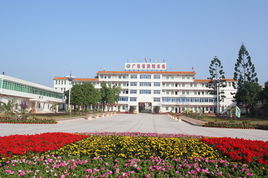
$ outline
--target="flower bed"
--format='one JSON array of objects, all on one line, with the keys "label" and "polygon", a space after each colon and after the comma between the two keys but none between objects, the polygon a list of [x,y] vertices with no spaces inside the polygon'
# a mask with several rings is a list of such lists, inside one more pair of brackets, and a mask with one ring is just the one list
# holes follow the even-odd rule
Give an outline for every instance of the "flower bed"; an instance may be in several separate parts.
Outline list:
[{"label": "flower bed", "polygon": [[94,136],[90,136],[78,142],[71,144],[66,145],[66,146],[54,151],[50,152],[50,154],[57,155],[64,155],[66,154],[74,156],[77,155],[84,155],[90,157],[96,157],[119,158],[125,158],[129,159],[133,158],[148,159],[151,157],[160,157],[165,159],[176,158],[185,158],[204,157],[210,159],[220,159],[219,153],[205,143],[201,142],[197,139],[185,138],[173,138],[151,137],[137,136],[133,137],[129,136],[102,136],[96,135]]},{"label": "flower bed", "polygon": [[204,127],[210,127],[227,128],[231,128],[248,129],[259,129],[268,130],[268,125],[254,125],[247,123],[237,123],[221,122],[209,122],[205,124]]},{"label": "flower bed", "polygon": [[28,135],[15,135],[0,137],[0,158],[4,159],[7,157],[11,157],[14,155],[23,155],[32,152],[41,152],[58,149],[59,148],[65,145],[73,142],[78,141],[88,136],[82,135],[81,135],[65,133],[42,133],[44,134]]},{"label": "flower bed", "polygon": [[175,138],[182,137],[187,138],[185,137],[190,138],[203,138],[203,136],[195,135],[176,134],[167,134],[151,133],[134,132],[100,132],[98,133],[81,133],[87,135],[92,135],[96,136],[94,135],[105,136],[113,136],[111,135],[118,136],[131,136],[131,137],[135,136],[152,137],[156,137],[169,138],[173,138],[171,137]]},{"label": "flower bed", "polygon": [[0,153],[2,157],[0,160],[0,177],[16,177],[20,176],[33,177],[78,177],[80,176],[89,177],[182,177],[186,176],[193,177],[239,177],[258,176],[263,177],[268,176],[267,155],[268,146],[266,142],[227,138],[206,138],[198,136],[189,136],[178,134],[134,133],[87,133],[87,135],[83,135],[63,133],[50,133],[31,135],[17,135],[0,137]]},{"label": "flower bed", "polygon": [[147,177],[145,178],[154,177],[203,177],[234,177],[263,176],[267,175],[264,169],[254,167],[252,168],[245,164],[239,164],[221,160],[211,160],[200,158],[178,160],[178,159],[165,160],[156,157],[144,160],[136,159],[110,159],[94,158],[90,159],[86,158],[80,158],[56,157],[52,155],[52,156],[41,158],[36,157],[31,159],[10,160],[3,169],[0,169],[0,177],[15,176],[40,177],[53,177],[57,176],[62,178],[67,177],[89,177],[120,177],[118,178],[126,177]]},{"label": "flower bed", "polygon": [[6,117],[0,117],[0,123],[15,124],[56,124],[57,122],[53,119],[36,119],[38,118],[22,119],[12,118]]},{"label": "flower bed", "polygon": [[224,138],[203,138],[200,140],[214,147],[219,150],[225,155],[229,156],[232,160],[246,162],[246,163],[251,162],[257,162],[259,163],[268,165],[268,143],[263,141],[255,141],[242,139]]}]

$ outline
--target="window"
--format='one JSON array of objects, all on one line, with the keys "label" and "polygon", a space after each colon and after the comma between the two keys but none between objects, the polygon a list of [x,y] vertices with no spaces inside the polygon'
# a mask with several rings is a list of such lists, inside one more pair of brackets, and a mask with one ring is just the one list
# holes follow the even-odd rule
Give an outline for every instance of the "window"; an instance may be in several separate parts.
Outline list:
[{"label": "window", "polygon": [[151,86],[151,82],[140,82],[140,86]]},{"label": "window", "polygon": [[121,93],[124,94],[128,94],[128,90],[121,90]]},{"label": "window", "polygon": [[133,74],[129,77],[132,79],[137,79],[137,75],[135,74]]},{"label": "window", "polygon": [[137,86],[137,82],[130,82],[130,86]]},{"label": "window", "polygon": [[62,99],[64,94],[60,93],[49,91],[42,89],[37,88],[27,85],[11,81],[5,80],[4,79],[2,88],[9,90],[12,90],[21,92],[34,94],[38,95],[51,97],[56,98]]},{"label": "window", "polygon": [[160,102],[160,98],[154,98],[154,102]]},{"label": "window", "polygon": [[137,94],[137,90],[130,90],[130,94]]},{"label": "window", "polygon": [[145,74],[141,74],[140,77],[140,79],[151,79],[151,75]]},{"label": "window", "polygon": [[154,86],[160,86],[162,84],[159,82],[154,82]]},{"label": "window", "polygon": [[154,75],[154,79],[160,79],[160,75]]},{"label": "window", "polygon": [[154,90],[154,94],[160,94],[161,91],[159,90]]},{"label": "window", "polygon": [[140,94],[151,94],[151,90],[140,90]]},{"label": "window", "polygon": [[130,97],[130,101],[137,101],[137,98],[135,97]]},{"label": "window", "polygon": [[119,101],[128,101],[128,97],[119,97]]},{"label": "window", "polygon": [[129,83],[125,82],[124,81],[123,86],[128,86],[128,84]]}]

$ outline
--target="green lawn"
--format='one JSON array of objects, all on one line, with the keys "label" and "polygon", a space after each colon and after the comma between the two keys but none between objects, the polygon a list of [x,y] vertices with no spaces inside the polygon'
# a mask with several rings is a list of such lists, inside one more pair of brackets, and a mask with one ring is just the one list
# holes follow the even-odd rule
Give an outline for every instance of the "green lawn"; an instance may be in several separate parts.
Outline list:
[{"label": "green lawn", "polygon": [[268,125],[268,119],[255,118],[243,117],[239,119],[234,119],[220,118],[208,116],[203,116],[205,117],[201,117],[200,120],[208,122],[214,122],[219,123],[219,122],[223,123],[221,122],[236,123],[241,123],[246,122],[253,125]]}]

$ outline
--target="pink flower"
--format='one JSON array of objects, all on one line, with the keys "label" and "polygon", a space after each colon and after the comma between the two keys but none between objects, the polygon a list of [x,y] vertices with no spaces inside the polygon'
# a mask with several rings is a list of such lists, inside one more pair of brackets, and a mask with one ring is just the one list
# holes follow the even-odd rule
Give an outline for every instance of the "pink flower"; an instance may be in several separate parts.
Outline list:
[{"label": "pink flower", "polygon": [[249,176],[253,176],[253,174],[249,172],[245,175]]},{"label": "pink flower", "polygon": [[148,174],[144,177],[149,178],[152,176],[149,174]]},{"label": "pink flower", "polygon": [[116,168],[116,173],[119,174],[120,170],[119,168]]},{"label": "pink flower", "polygon": [[23,172],[22,170],[19,175],[20,176],[24,176],[25,174],[24,170]]},{"label": "pink flower", "polygon": [[93,172],[92,169],[86,169],[85,172],[93,173],[91,172]]},{"label": "pink flower", "polygon": [[5,170],[5,173],[10,174],[14,174],[15,172],[11,170]]},{"label": "pink flower", "polygon": [[209,173],[208,169],[202,169],[202,172],[205,173]]}]

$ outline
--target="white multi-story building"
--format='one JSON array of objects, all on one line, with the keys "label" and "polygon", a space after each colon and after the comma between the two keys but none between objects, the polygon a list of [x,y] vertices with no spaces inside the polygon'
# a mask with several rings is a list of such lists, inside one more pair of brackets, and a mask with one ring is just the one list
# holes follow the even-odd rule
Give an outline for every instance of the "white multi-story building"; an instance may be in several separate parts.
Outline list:
[{"label": "white multi-story building", "polygon": [[9,76],[5,75],[0,75],[0,102],[4,102],[7,103],[7,102],[12,100],[14,102],[16,109],[20,109],[21,105],[23,104],[27,106],[28,106],[29,111],[30,110],[34,113],[42,113],[55,112],[51,109],[53,105],[54,104],[60,104],[65,102],[63,92],[60,92],[52,88],[48,87],[38,84],[23,80]]},{"label": "white multi-story building", "polygon": [[[216,96],[209,93],[211,89],[207,88],[207,83],[211,81],[204,79],[195,79],[195,71],[166,71],[166,63],[125,63],[125,71],[97,71],[97,78],[74,78],[71,83],[67,77],[54,77],[54,89],[63,92],[69,90],[74,85],[86,82],[91,82],[97,89],[101,89],[101,83],[104,82],[111,86],[115,85],[121,87],[119,102],[113,106],[115,111],[127,112],[131,106],[135,106],[138,112],[142,112],[146,111],[152,113],[154,106],[159,106],[162,113],[171,112],[181,113],[187,110],[189,111],[207,113],[214,113],[216,110]],[[226,79],[226,87],[221,89],[224,93],[226,97],[223,101],[220,102],[220,111],[224,111],[229,106],[233,104],[233,94],[236,90],[232,86],[233,79]]]}]

